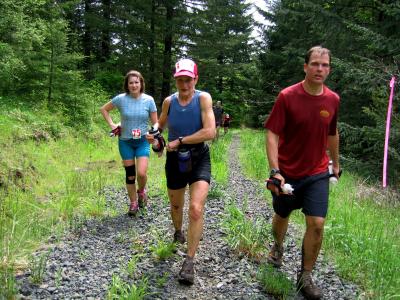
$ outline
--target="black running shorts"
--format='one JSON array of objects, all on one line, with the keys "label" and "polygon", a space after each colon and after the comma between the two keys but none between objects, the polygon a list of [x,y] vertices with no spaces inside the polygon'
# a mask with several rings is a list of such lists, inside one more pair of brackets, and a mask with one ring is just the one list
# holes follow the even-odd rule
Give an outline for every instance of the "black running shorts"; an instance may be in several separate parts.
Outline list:
[{"label": "black running shorts", "polygon": [[288,217],[293,210],[301,208],[303,213],[308,216],[316,216],[325,218],[328,210],[329,190],[329,175],[328,171],[323,173],[314,175],[299,179],[292,179],[285,177],[285,182],[291,184],[294,189],[293,195],[283,195],[277,196],[272,192],[273,200],[273,207],[276,214],[283,218]]},{"label": "black running shorts", "polygon": [[209,149],[207,144],[203,143],[200,144],[191,146],[191,145],[185,145],[190,146],[192,165],[192,171],[185,173],[180,173],[178,165],[178,155],[176,151],[167,152],[166,164],[165,167],[167,183],[167,188],[174,190],[180,189],[186,187],[187,184],[191,185],[193,183],[197,181],[205,181],[210,183],[211,173],[211,167],[210,154]]}]

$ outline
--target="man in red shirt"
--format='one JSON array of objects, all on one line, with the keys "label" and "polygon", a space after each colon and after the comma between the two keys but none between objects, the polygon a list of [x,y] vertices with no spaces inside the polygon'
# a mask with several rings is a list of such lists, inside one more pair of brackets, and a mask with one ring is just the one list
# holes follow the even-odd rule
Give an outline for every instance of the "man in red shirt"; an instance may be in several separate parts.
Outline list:
[{"label": "man in red shirt", "polygon": [[[329,178],[327,148],[333,163],[334,176],[339,177],[339,137],[337,127],[337,122],[339,106],[339,96],[323,84],[330,72],[331,55],[328,49],[317,46],[310,49],[306,54],[304,66],[305,77],[303,81],[282,90],[279,94],[269,117],[265,122],[266,134],[266,147],[269,164],[271,170],[270,176],[277,184],[267,184],[273,195],[273,207],[275,212],[272,223],[274,242],[268,257],[268,262],[279,268],[282,264],[284,238],[287,230],[290,213],[295,209],[301,209],[305,216],[306,230],[303,240],[301,269],[298,274],[297,285],[299,289],[307,299],[318,299],[322,298],[322,292],[312,281],[311,273],[318,256],[322,242],[325,218],[327,213],[329,193]],[[294,189],[292,193],[286,195],[282,191],[285,183],[291,184]]]}]

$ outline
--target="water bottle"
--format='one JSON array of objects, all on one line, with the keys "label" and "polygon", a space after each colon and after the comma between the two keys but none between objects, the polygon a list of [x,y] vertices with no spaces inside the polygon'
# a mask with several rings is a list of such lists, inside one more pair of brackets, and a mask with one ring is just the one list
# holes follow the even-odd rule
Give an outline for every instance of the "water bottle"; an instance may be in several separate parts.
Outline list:
[{"label": "water bottle", "polygon": [[190,150],[185,148],[182,148],[178,150],[178,161],[179,171],[182,173],[186,173],[191,171],[192,169],[191,154]]},{"label": "water bottle", "polygon": [[334,185],[338,183],[338,179],[337,178],[333,172],[333,163],[331,159],[329,162],[328,168],[329,172],[329,182]]}]

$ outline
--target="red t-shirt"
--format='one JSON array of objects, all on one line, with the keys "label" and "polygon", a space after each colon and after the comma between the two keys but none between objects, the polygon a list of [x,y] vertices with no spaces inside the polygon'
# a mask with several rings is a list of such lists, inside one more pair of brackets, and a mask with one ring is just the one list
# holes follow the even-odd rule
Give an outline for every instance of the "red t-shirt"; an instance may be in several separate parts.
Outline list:
[{"label": "red t-shirt", "polygon": [[337,127],[337,119],[340,99],[338,95],[325,86],[323,88],[323,94],[316,96],[310,95],[305,91],[301,82],[284,89],[280,92],[269,117],[263,126],[279,136],[278,156],[279,164],[279,169],[287,176],[291,178],[299,178],[321,173],[327,170],[328,164],[328,157],[326,153],[328,135],[335,135]]}]

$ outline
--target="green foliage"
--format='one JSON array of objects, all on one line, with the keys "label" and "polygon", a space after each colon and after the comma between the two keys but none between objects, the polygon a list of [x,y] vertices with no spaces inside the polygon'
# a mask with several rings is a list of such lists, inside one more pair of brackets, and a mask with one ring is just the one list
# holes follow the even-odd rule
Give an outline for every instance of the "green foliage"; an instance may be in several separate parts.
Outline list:
[{"label": "green foliage", "polygon": [[220,136],[218,140],[214,140],[210,146],[210,154],[212,165],[212,175],[215,180],[219,183],[223,185],[227,183],[229,174],[228,169],[228,149],[231,142],[232,135],[229,132],[227,136],[220,132]]},{"label": "green foliage", "polygon": [[46,265],[48,257],[50,253],[49,252],[45,252],[37,256],[32,256],[31,261],[30,267],[31,273],[31,279],[32,283],[37,284],[38,284],[42,283],[45,272]]},{"label": "green foliage", "polygon": [[[393,47],[400,39],[398,31],[391,31],[387,28],[393,28],[400,16],[399,12],[391,5],[370,0],[366,1],[352,1],[351,4],[345,0],[329,3],[313,0],[300,1],[296,0],[276,1],[270,5],[270,11],[263,14],[273,24],[265,29],[266,47],[260,57],[261,61],[260,69],[266,92],[276,95],[282,88],[301,80],[304,76],[302,67],[304,54],[312,46],[321,44],[332,51],[332,71],[327,83],[334,90],[340,93],[342,100],[340,116],[341,120],[353,126],[371,125],[371,120],[368,115],[361,113],[363,107],[370,107],[373,102],[373,95],[390,81],[390,74],[398,74],[398,49],[394,51]],[[264,111],[268,112],[271,106],[267,106]],[[384,115],[379,118],[383,119]]]},{"label": "green foliage", "polygon": [[147,296],[150,295],[148,291],[148,282],[147,278],[143,278],[135,284],[136,283],[129,284],[125,282],[118,276],[114,274],[112,278],[112,282],[108,289],[107,295],[106,299],[111,300],[115,299],[134,300],[139,300],[143,299]]},{"label": "green foliage", "polygon": [[132,256],[130,260],[129,260],[127,265],[126,268],[127,273],[130,278],[132,278],[134,277],[137,266],[137,263],[142,255],[138,254]]},{"label": "green foliage", "polygon": [[10,265],[6,265],[6,267],[4,264],[0,265],[0,299],[13,299],[13,298],[17,292],[17,286],[14,274],[14,268]]},{"label": "green foliage", "polygon": [[331,189],[329,214],[325,228],[324,241],[324,247],[331,258],[335,260],[342,275],[347,278],[360,284],[366,292],[366,298],[375,299],[397,297],[400,280],[398,269],[400,262],[399,254],[400,249],[399,226],[400,216],[398,208],[398,196],[387,193],[378,187],[369,186],[353,177],[342,176],[338,185]]},{"label": "green foliage", "polygon": [[265,245],[264,242],[270,238],[270,226],[263,220],[252,220],[245,214],[246,207],[241,210],[233,203],[227,203],[225,207],[225,214],[221,224],[221,226],[226,235],[226,240],[231,247],[239,252],[241,252],[248,256],[257,260],[262,257],[262,253],[265,249]]},{"label": "green foliage", "polygon": [[241,147],[239,150],[239,157],[240,161],[244,168],[244,173],[249,176],[256,178],[259,180],[263,180],[267,178],[269,173],[268,170],[267,158],[265,148],[265,131],[245,129],[241,131],[240,137],[241,141],[241,145],[246,145],[246,147]]},{"label": "green foliage", "polygon": [[155,257],[160,260],[164,260],[172,256],[176,251],[176,244],[172,242],[166,240],[165,235],[161,235],[161,234],[158,230],[154,229],[152,231],[152,235],[154,239],[154,243],[150,246],[150,249]]},{"label": "green foliage", "polygon": [[277,298],[282,300],[287,299],[292,299],[296,292],[296,290],[293,284],[283,273],[278,270],[274,269],[271,265],[262,265],[259,270],[257,274],[257,278],[260,282],[263,288],[268,294],[273,295]]},{"label": "green foliage", "polygon": [[221,101],[226,112],[233,116],[232,126],[237,126],[245,122],[252,122],[245,118],[247,111],[244,104],[253,102],[257,100],[257,91],[259,90],[256,61],[251,58],[254,48],[250,41],[252,22],[251,16],[248,12],[251,5],[242,0],[228,1],[224,0],[212,1],[204,0],[203,6],[195,10],[192,18],[197,20],[188,26],[197,33],[188,36],[191,42],[189,46],[189,54],[198,62],[200,78],[198,87],[207,91],[212,95],[214,102]]}]

